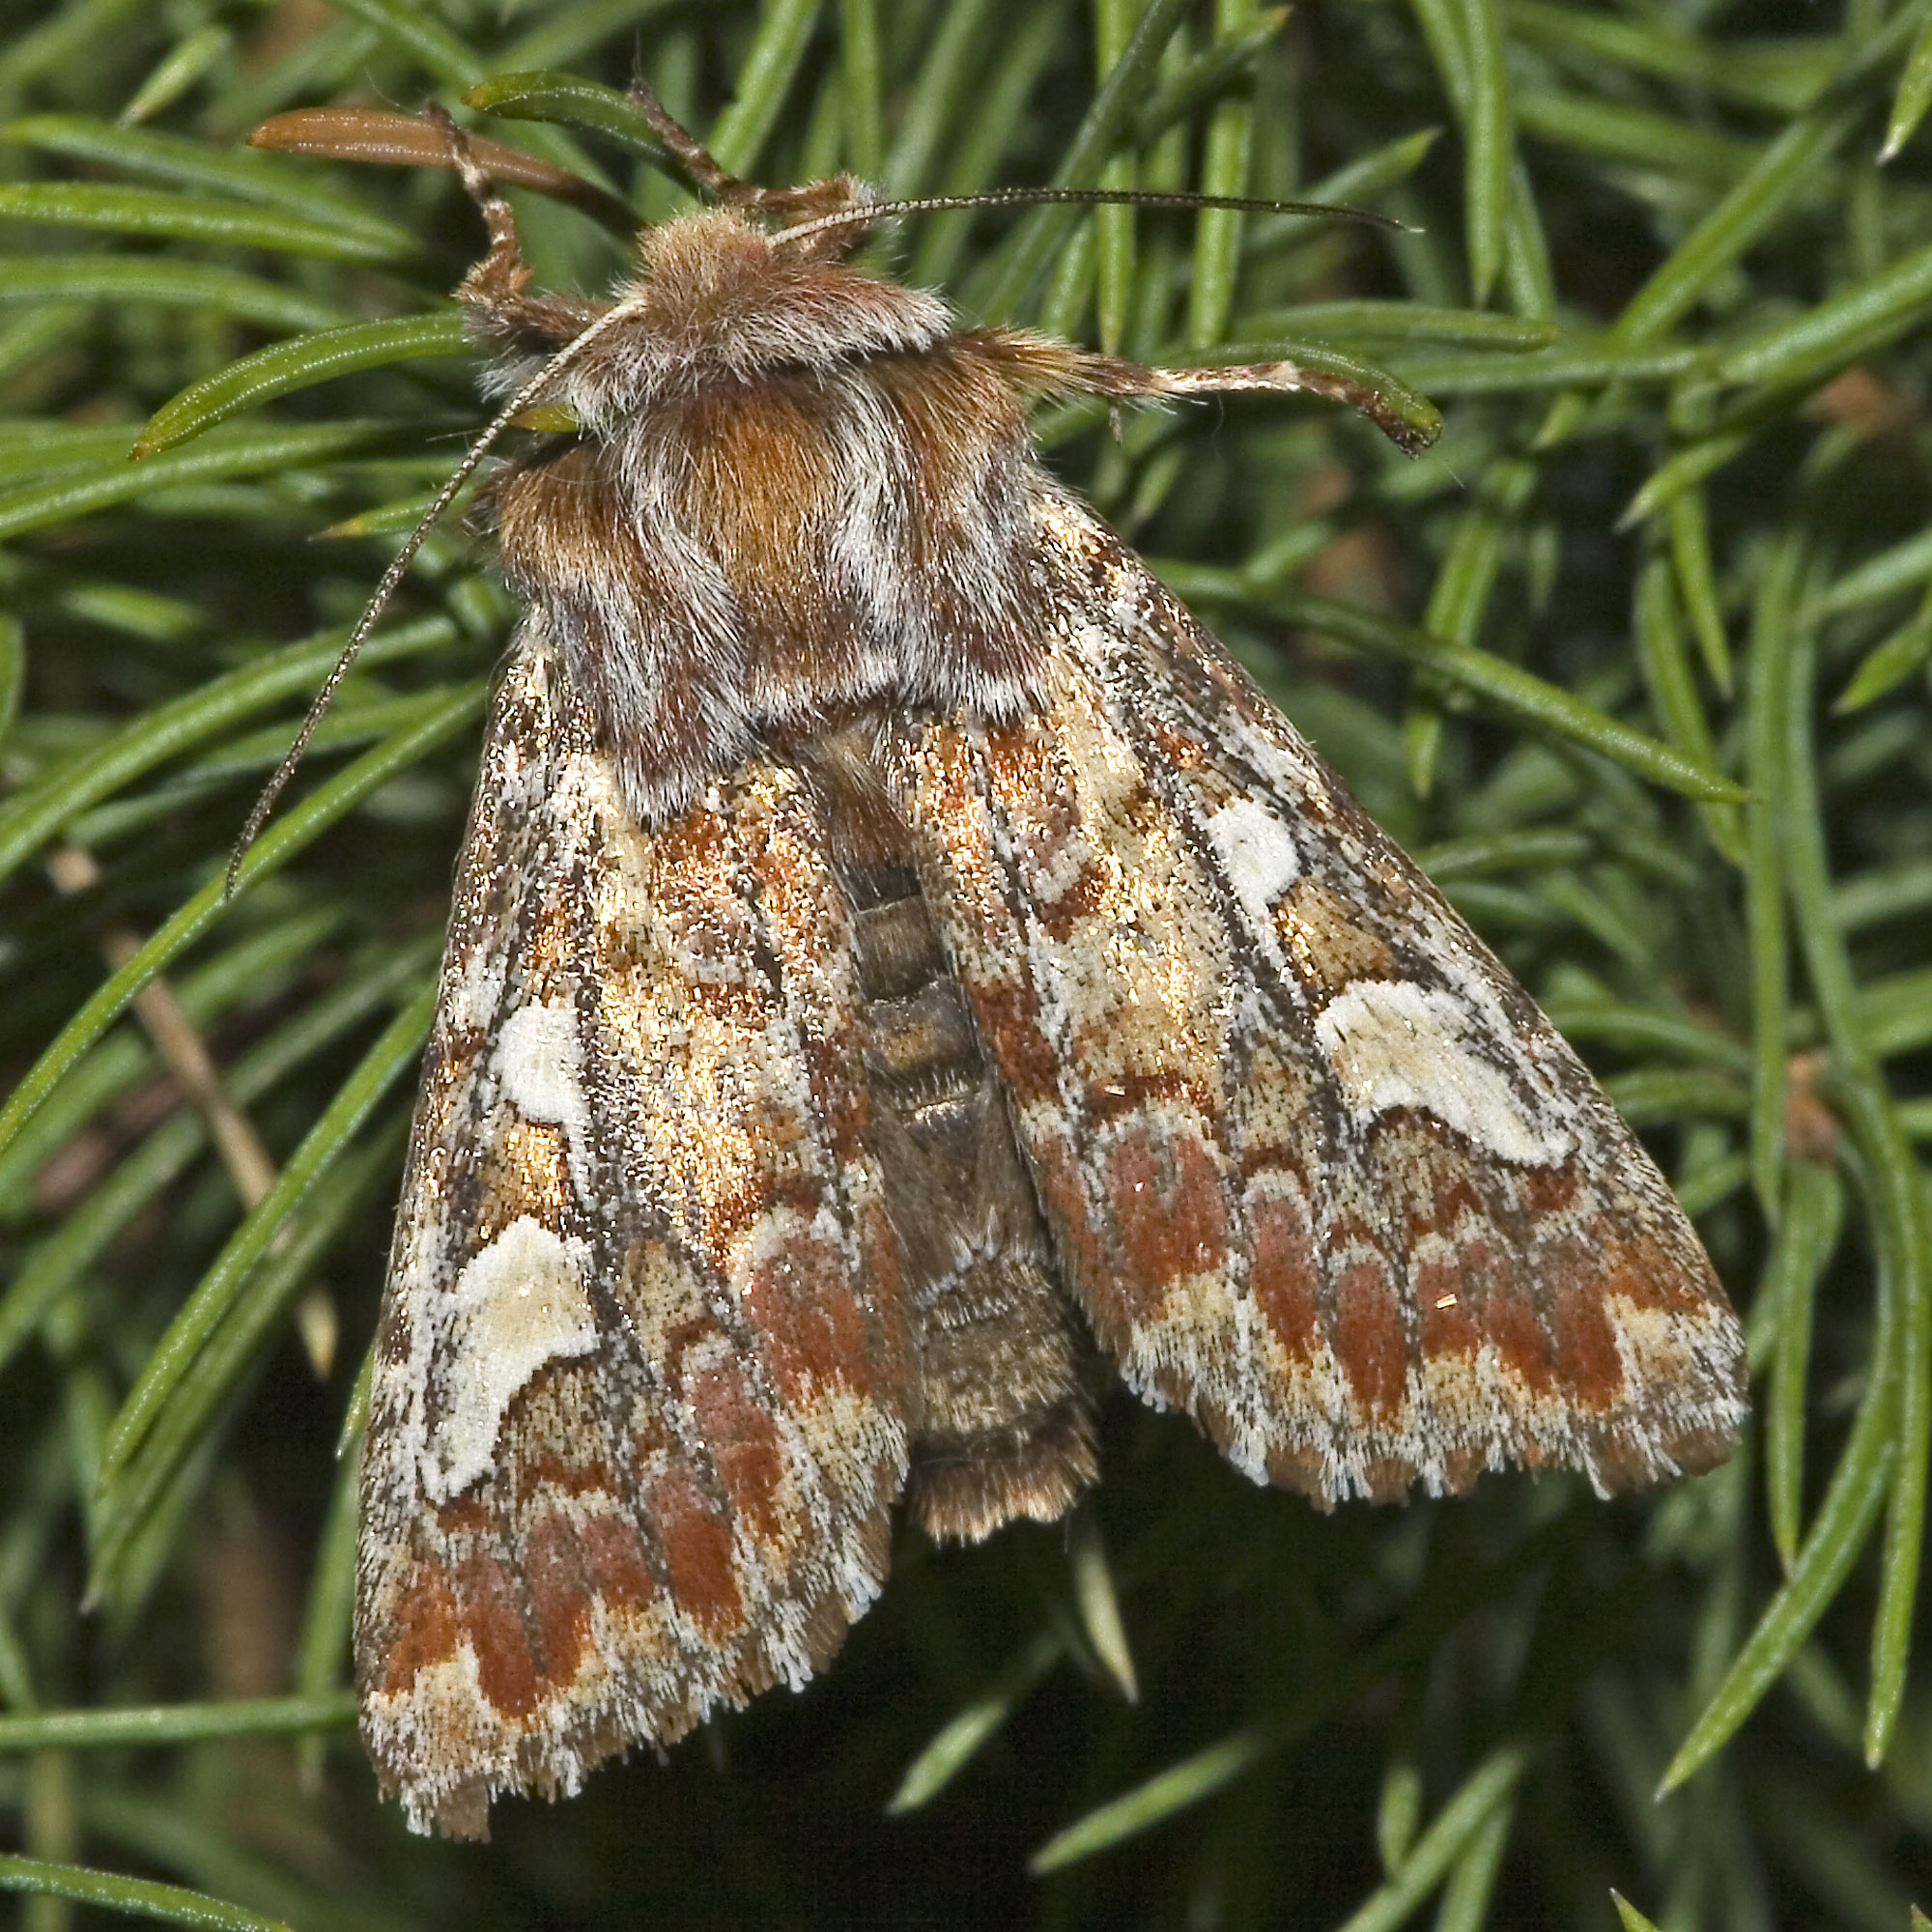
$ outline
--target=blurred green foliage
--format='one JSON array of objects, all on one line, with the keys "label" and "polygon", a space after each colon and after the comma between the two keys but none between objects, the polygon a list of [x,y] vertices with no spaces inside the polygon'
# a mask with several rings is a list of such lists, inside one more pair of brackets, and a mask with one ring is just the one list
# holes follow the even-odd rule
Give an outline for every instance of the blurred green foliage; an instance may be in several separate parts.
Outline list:
[{"label": "blurred green foliage", "polygon": [[[1915,1671],[1932,1350],[1925,1151],[1932,1129],[1932,538],[1929,534],[1932,5],[1896,0],[1309,0],[1290,18],[1243,0],[21,0],[0,49],[0,1877],[38,1932],[136,1912],[181,1923],[340,1928],[692,1925],[1584,1926],[1897,1928],[1932,1890],[1932,1688]],[[785,182],[853,166],[898,194],[1061,182],[1361,201],[1413,224],[1397,234],[1292,216],[1042,210],[907,221],[868,258],[992,315],[1163,359],[1322,355],[1435,399],[1448,419],[1437,452],[1409,463],[1336,410],[1249,397],[1124,420],[1068,408],[1040,422],[1050,454],[1237,650],[1592,1056],[1678,1184],[1749,1324],[1757,1411],[1728,1467],[1658,1495],[1600,1503],[1577,1479],[1487,1478],[1471,1500],[1323,1516],[1241,1482],[1178,1421],[1110,1402],[1102,1485],[1066,1530],[1017,1529],[966,1552],[902,1536],[890,1589],[824,1678],[596,1779],[565,1805],[499,1804],[487,1850],[414,1841],[374,1795],[344,1691],[355,1405],[487,678],[514,613],[457,524],[431,538],[225,907],[227,847],[394,543],[481,419],[445,295],[480,243],[474,214],[445,173],[304,163],[238,145],[257,119],[295,104],[478,99],[470,123],[580,170],[652,220],[683,204],[609,98],[638,71],[741,173]],[[594,289],[622,270],[623,239],[571,209],[517,197],[543,279]],[[180,1041],[204,1043],[245,1129],[194,1091]]]}]

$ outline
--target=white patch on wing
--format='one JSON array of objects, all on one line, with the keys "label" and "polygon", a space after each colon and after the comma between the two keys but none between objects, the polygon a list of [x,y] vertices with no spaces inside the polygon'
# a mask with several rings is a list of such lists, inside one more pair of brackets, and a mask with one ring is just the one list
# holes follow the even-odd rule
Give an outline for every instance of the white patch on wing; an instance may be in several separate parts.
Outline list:
[{"label": "white patch on wing", "polygon": [[1504,1159],[1527,1166],[1561,1162],[1575,1151],[1575,1137],[1556,1122],[1538,1119],[1523,1103],[1506,1076],[1466,1043],[1476,1016],[1449,992],[1403,981],[1360,980],[1331,1000],[1316,1020],[1317,1037],[1330,1059],[1350,1108],[1361,1119],[1401,1107],[1420,1108]]},{"label": "white patch on wing", "polygon": [[496,1066],[502,1094],[526,1121],[577,1128],[584,1117],[581,1083],[582,1046],[577,1016],[571,1005],[560,1002],[549,1005],[531,1003],[516,1007],[504,1017],[496,1047]]},{"label": "white patch on wing", "polygon": [[1276,815],[1251,798],[1236,798],[1208,817],[1205,826],[1227,880],[1256,926],[1265,930],[1272,902],[1300,875],[1300,856],[1290,832]]},{"label": "white patch on wing", "polygon": [[1313,794],[1325,804],[1329,796],[1310,753],[1284,718],[1272,721],[1278,731],[1289,736],[1291,744],[1287,748],[1244,719],[1232,718],[1222,727],[1227,744],[1262,776],[1293,799]]},{"label": "white patch on wing", "polygon": [[586,1354],[598,1346],[597,1324],[583,1282],[586,1244],[562,1238],[526,1215],[506,1227],[493,1243],[471,1258],[451,1289],[445,1350],[435,1371],[447,1404],[431,1432],[421,1459],[423,1486],[433,1501],[446,1500],[494,1468],[494,1446],[505,1413],[516,1394],[551,1360]]},{"label": "white patch on wing", "polygon": [[492,946],[478,948],[465,962],[460,976],[451,983],[446,994],[448,1021],[453,1031],[486,1032],[493,1022],[504,992],[505,971],[502,953]]}]

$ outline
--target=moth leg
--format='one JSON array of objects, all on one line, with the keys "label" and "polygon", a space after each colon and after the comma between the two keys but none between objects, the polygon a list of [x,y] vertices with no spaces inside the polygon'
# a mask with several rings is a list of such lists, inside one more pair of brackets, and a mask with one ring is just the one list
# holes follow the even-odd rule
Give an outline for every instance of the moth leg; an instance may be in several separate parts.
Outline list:
[{"label": "moth leg", "polygon": [[[848,174],[792,187],[765,187],[747,183],[730,174],[668,111],[649,87],[639,80],[629,91],[629,96],[653,131],[694,183],[722,205],[766,212],[798,222],[858,207],[869,193]],[[828,235],[816,244],[808,244],[808,260],[840,253],[857,239],[859,229],[843,234]]]},{"label": "moth leg", "polygon": [[1440,434],[1441,420],[1431,408],[1416,415],[1402,412],[1382,391],[1343,373],[1284,360],[1243,365],[1153,371],[1152,392],[1182,395],[1259,390],[1317,394],[1347,405],[1365,416],[1407,455],[1420,455]]},{"label": "moth leg", "polygon": [[533,275],[523,256],[514,212],[507,200],[497,192],[491,177],[476,159],[467,134],[439,103],[432,101],[423,108],[423,117],[440,129],[450,151],[451,162],[466,190],[482,214],[491,242],[484,259],[471,270],[458,291],[460,299],[497,304],[513,300],[526,289]]},{"label": "moth leg", "polygon": [[554,346],[569,341],[609,305],[570,296],[529,294],[533,271],[524,257],[514,211],[508,201],[496,191],[492,176],[477,158],[468,135],[439,104],[432,102],[424,108],[424,118],[441,130],[448,147],[452,166],[482,215],[489,237],[489,249],[455,291],[457,298],[486,320],[493,333]]},{"label": "moth leg", "polygon": [[1286,359],[1241,365],[1167,369],[1137,364],[1115,356],[1082,353],[1073,357],[1055,384],[1114,397],[1193,396],[1259,390],[1318,395],[1347,405],[1368,418],[1406,454],[1417,455],[1433,444],[1442,428],[1439,414],[1416,398],[1406,411],[1382,390],[1341,370],[1323,368]]},{"label": "moth leg", "polygon": [[629,89],[629,97],[659,139],[696,184],[720,201],[730,203],[755,199],[762,191],[733,176],[722,166],[691,132],[675,120],[652,89],[639,79]]}]

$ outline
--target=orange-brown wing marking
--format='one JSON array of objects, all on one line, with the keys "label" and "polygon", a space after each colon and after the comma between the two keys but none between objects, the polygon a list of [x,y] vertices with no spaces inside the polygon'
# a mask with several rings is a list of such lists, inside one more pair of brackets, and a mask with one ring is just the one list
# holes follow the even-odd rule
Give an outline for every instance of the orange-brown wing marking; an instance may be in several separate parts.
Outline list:
[{"label": "orange-brown wing marking", "polygon": [[612,772],[534,618],[497,694],[465,855],[381,1323],[362,1491],[355,1639],[364,1733],[382,1776],[417,1824],[477,1833],[498,1790],[571,1791],[590,1765],[635,1741],[670,1741],[712,1708],[818,1668],[880,1587],[892,1507],[905,1474],[907,1364],[896,1255],[867,1132],[848,911],[827,866],[821,811],[795,771],[753,761],[653,835],[639,831],[619,805]]},{"label": "orange-brown wing marking", "polygon": [[1665,1183],[1583,1066],[1510,977],[1217,645],[1086,509],[1043,488],[1036,514],[1062,611],[1043,705],[1009,727],[948,720],[908,724],[893,754],[895,781],[922,837],[926,891],[1009,1093],[1061,1259],[1094,1328],[1135,1388],[1192,1411],[1238,1466],[1320,1498],[1463,1489],[1481,1468],[1510,1463],[1577,1464],[1604,1489],[1708,1464],[1722,1456],[1742,1413],[1742,1338],[1706,1258]]}]

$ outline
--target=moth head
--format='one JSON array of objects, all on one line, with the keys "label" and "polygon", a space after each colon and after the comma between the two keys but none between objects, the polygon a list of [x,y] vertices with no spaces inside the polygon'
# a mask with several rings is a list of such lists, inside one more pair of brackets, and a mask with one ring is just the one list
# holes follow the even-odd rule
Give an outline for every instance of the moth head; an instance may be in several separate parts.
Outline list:
[{"label": "moth head", "polygon": [[641,83],[630,98],[673,162],[711,199],[712,207],[640,231],[638,278],[618,293],[616,310],[631,312],[624,327],[612,326],[601,349],[583,356],[562,388],[579,406],[607,418],[723,382],[747,383],[774,370],[820,371],[843,359],[925,349],[951,320],[937,299],[851,270],[841,260],[869,231],[884,204],[876,190],[847,173],[794,186],[765,187],[730,175]]},{"label": "moth head", "polygon": [[[620,287],[604,335],[562,372],[555,392],[608,430],[634,412],[724,384],[751,384],[773,373],[825,373],[840,364],[881,355],[916,353],[930,347],[950,326],[950,311],[937,298],[865,274],[838,259],[865,229],[863,219],[817,226],[797,244],[788,239],[798,224],[771,225],[768,209],[724,204],[640,230],[636,276]],[[839,181],[812,185],[831,212],[862,213],[868,191]]]}]

